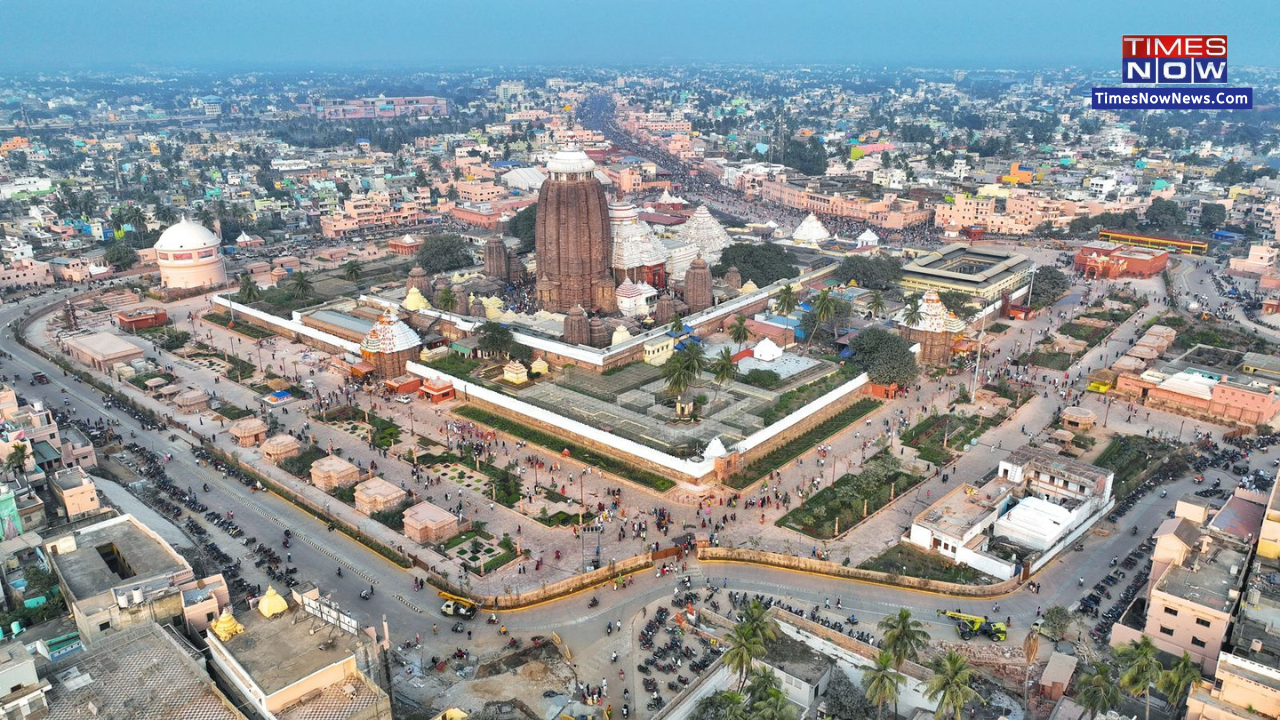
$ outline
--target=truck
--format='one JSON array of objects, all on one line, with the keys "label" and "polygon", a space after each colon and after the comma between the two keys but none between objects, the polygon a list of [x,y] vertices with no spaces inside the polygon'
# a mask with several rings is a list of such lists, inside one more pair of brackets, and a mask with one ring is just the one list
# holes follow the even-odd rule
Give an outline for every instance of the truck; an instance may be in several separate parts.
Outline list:
[{"label": "truck", "polygon": [[936,615],[954,620],[957,631],[961,638],[966,641],[971,639],[976,635],[981,635],[989,638],[994,641],[999,642],[1006,640],[1008,632],[1006,624],[1002,622],[993,622],[984,617],[963,613],[959,611],[938,610]]},{"label": "truck", "polygon": [[442,591],[437,594],[446,601],[441,606],[441,613],[447,617],[458,617],[464,619],[473,619],[476,615],[478,610],[478,606],[474,601]]},{"label": "truck", "polygon": [[32,376],[32,380],[37,384],[48,384],[49,380],[46,374],[42,372],[35,372]]}]

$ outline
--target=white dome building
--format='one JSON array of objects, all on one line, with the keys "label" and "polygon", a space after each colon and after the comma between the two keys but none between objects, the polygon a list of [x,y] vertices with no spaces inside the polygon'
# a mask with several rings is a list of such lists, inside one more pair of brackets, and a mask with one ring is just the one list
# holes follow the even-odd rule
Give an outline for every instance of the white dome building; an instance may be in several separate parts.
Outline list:
[{"label": "white dome building", "polygon": [[198,223],[185,219],[163,231],[154,247],[160,272],[162,289],[189,289],[221,286],[227,282],[227,275],[220,249],[221,242],[213,233]]},{"label": "white dome building", "polygon": [[792,233],[792,240],[794,245],[815,245],[829,239],[831,235],[814,213],[810,213]]}]

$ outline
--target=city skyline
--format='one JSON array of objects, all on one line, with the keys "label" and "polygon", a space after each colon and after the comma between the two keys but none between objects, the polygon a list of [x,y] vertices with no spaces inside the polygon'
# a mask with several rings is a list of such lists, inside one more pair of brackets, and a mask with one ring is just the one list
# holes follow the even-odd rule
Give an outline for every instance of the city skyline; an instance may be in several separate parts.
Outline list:
[{"label": "city skyline", "polygon": [[1121,34],[1210,33],[1230,36],[1232,67],[1280,65],[1280,50],[1270,40],[1280,28],[1280,16],[1271,4],[1253,0],[1233,5],[1230,16],[1201,18],[1203,3],[1180,0],[1163,4],[1158,18],[1145,6],[1123,6],[1092,0],[1061,7],[1044,4],[1013,9],[995,0],[982,0],[962,6],[931,0],[915,0],[888,8],[867,3],[806,2],[801,4],[703,2],[690,14],[687,5],[664,1],[632,6],[615,6],[587,16],[571,2],[541,4],[535,14],[519,4],[432,7],[394,0],[369,13],[341,0],[322,0],[313,4],[308,18],[298,18],[295,6],[230,0],[217,12],[147,0],[120,2],[104,17],[86,0],[45,3],[12,0],[0,4],[0,23],[11,28],[47,28],[46,32],[12,33],[0,69],[12,71],[143,68],[243,69],[436,68],[504,64],[597,65],[687,63],[845,64],[863,66],[1034,69],[1074,66],[1107,70],[1119,67]]}]

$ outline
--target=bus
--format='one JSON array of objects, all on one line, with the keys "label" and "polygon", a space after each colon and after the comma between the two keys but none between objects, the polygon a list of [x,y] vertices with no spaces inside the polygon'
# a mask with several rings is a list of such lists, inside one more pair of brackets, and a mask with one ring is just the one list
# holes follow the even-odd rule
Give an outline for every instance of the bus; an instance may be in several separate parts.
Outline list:
[{"label": "bus", "polygon": [[1098,232],[1098,239],[1103,241],[1145,248],[1196,255],[1205,255],[1208,250],[1208,242],[1201,240],[1182,240],[1114,230],[1103,229]]}]

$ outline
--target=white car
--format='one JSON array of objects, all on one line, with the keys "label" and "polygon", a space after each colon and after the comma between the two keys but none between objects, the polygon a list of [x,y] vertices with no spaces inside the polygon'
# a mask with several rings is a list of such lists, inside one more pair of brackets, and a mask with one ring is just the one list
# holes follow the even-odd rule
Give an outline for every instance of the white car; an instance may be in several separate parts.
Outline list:
[{"label": "white car", "polygon": [[395,398],[395,402],[403,404],[407,404],[412,401],[412,397],[408,395],[400,395]]}]

